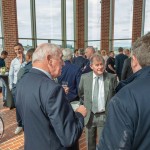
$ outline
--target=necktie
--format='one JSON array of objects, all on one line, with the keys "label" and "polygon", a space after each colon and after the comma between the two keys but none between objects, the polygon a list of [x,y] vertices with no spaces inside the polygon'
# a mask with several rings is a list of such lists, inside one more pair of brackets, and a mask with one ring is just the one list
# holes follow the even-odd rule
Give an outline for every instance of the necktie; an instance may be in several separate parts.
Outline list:
[{"label": "necktie", "polygon": [[95,82],[93,93],[93,97],[92,106],[92,111],[95,115],[96,112],[98,112],[98,101],[99,87],[99,77],[96,77]]}]

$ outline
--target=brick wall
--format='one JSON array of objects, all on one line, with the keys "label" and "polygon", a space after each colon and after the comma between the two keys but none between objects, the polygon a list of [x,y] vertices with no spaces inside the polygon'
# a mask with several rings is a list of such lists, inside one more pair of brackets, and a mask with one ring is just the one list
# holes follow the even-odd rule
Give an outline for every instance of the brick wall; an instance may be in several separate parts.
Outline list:
[{"label": "brick wall", "polygon": [[16,0],[2,0],[2,18],[3,24],[4,40],[4,49],[8,51],[9,55],[8,54],[8,59],[6,61],[7,65],[9,65],[11,61],[15,56],[15,54],[13,50],[13,45],[18,41],[18,37],[17,22],[16,4]]},{"label": "brick wall", "polygon": [[133,10],[133,25],[132,38],[132,42],[137,41],[135,40],[139,37],[141,37],[141,33],[142,21],[142,10],[143,0],[134,0],[134,2],[133,7],[134,5]]},{"label": "brick wall", "polygon": [[110,0],[101,0],[101,49],[105,49],[107,52],[109,49],[109,30],[110,14]]},{"label": "brick wall", "polygon": [[84,0],[76,0],[76,41],[75,48],[84,48]]}]

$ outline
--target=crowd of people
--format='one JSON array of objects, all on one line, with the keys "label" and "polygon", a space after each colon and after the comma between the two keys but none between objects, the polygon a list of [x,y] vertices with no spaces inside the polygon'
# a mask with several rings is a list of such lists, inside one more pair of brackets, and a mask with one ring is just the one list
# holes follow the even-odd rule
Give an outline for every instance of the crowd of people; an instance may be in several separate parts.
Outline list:
[{"label": "crowd of people", "polygon": [[[86,133],[86,142],[88,150],[115,150],[124,149],[128,150],[132,149],[135,150],[140,149],[145,150],[150,148],[149,135],[150,137],[150,119],[147,117],[150,112],[149,102],[150,82],[150,32],[136,41],[131,48],[132,52],[132,57],[130,50],[119,47],[118,52],[119,54],[115,56],[114,51],[107,52],[106,50],[97,51],[92,47],[90,46],[85,49],[81,48],[75,50],[73,55],[72,49],[66,48],[61,48],[54,44],[45,43],[41,44],[35,49],[29,49],[25,56],[24,53],[22,44],[18,43],[14,45],[14,49],[16,56],[11,63],[9,73],[9,87],[12,93],[16,109],[16,117],[18,125],[14,133],[17,134],[24,130],[25,143],[24,144],[25,150],[79,150],[78,140],[80,137],[84,128]],[[8,53],[3,50],[0,60],[0,65],[5,66],[4,59],[7,57]],[[99,142],[97,144],[97,138]]]}]

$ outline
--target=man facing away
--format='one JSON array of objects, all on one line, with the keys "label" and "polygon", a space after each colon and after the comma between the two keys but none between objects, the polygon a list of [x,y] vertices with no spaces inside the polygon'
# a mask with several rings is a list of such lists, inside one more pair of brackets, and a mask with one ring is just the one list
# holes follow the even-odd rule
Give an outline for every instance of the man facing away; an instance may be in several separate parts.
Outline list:
[{"label": "man facing away", "polygon": [[33,68],[29,72],[29,73],[24,76],[17,85],[16,96],[16,106],[18,110],[21,117],[24,128],[25,142],[24,147],[25,145],[25,150],[66,150],[70,147],[74,145],[82,134],[83,126],[83,120],[86,115],[86,109],[83,105],[78,108],[75,113],[67,100],[63,89],[61,85],[52,80],[60,76],[63,63],[62,58],[62,52],[59,47],[54,44],[45,43],[40,45],[39,45],[33,54],[32,60],[32,64]]},{"label": "man facing away", "polygon": [[128,56],[124,55],[123,52],[123,48],[121,47],[118,48],[119,53],[115,58],[115,66],[117,75],[119,79],[120,82],[121,78],[121,75],[123,66],[124,60],[128,58]]},{"label": "man facing away", "polygon": [[99,150],[118,150],[122,149],[127,150],[146,150],[150,149],[150,144],[149,140],[150,134],[150,116],[149,118],[150,110],[150,73],[150,31],[149,33],[140,38],[133,44],[132,51],[132,55],[131,66],[133,70],[134,74],[126,80],[126,83],[111,100],[109,106],[107,118],[105,126],[97,148]]},{"label": "man facing away", "polygon": [[81,78],[79,86],[79,96],[84,99],[84,104],[88,111],[88,113],[85,119],[87,146],[88,150],[95,150],[96,148],[96,133],[98,133],[98,139],[103,128],[103,126],[105,122],[105,117],[107,108],[107,104],[108,102],[114,94],[116,85],[117,85],[117,80],[116,75],[111,74],[106,72],[104,72],[105,68],[105,62],[103,58],[103,57],[98,54],[93,54],[90,60],[90,64],[92,71],[81,76]]}]

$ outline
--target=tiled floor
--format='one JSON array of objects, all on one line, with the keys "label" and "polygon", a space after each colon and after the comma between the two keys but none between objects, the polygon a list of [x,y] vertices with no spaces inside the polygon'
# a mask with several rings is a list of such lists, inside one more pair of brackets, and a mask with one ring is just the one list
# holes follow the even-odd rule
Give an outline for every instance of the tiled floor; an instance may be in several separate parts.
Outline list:
[{"label": "tiled floor", "polygon": [[[10,111],[10,109],[5,107],[5,109],[3,106],[1,93],[0,96],[0,114],[2,117],[4,121],[5,128],[4,133],[4,135],[2,139],[0,139],[0,150],[24,150],[24,136],[23,132],[18,135],[15,135],[14,133],[16,126],[16,124],[15,109],[11,109]],[[85,137],[85,135],[84,132],[79,141],[80,146],[80,150],[86,150]]]}]

